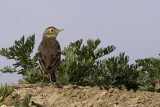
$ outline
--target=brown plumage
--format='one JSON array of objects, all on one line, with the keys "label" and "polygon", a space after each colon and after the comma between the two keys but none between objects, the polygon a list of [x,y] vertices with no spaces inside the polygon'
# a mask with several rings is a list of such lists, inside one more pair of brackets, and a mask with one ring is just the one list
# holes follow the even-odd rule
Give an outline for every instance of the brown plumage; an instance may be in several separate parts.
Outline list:
[{"label": "brown plumage", "polygon": [[61,57],[61,49],[59,43],[56,39],[57,36],[59,32],[63,31],[61,30],[59,30],[54,27],[48,27],[44,32],[42,41],[39,46],[38,49],[38,59],[40,67],[43,71],[44,74],[50,74],[50,78],[52,82],[56,82],[55,70],[57,70],[58,66],[59,68]]}]

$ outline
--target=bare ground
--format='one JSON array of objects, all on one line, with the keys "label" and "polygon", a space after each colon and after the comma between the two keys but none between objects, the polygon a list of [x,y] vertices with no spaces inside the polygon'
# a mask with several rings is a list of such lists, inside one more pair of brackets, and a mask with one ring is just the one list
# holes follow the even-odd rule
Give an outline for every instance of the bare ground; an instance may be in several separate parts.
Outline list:
[{"label": "bare ground", "polygon": [[13,107],[15,101],[21,103],[23,99],[26,94],[32,94],[31,100],[29,101],[33,101],[38,105],[36,106],[31,106],[34,107],[160,107],[160,93],[155,92],[137,91],[136,92],[130,91],[124,91],[117,89],[111,88],[107,90],[101,90],[97,87],[91,87],[87,86],[87,87],[78,86],[70,85],[64,86],[61,88],[57,88],[56,85],[50,84],[44,84],[46,85],[38,84],[34,85],[30,84],[26,84],[24,85],[19,85],[20,89],[15,90],[13,93],[6,98],[4,103],[5,104],[0,107]]}]

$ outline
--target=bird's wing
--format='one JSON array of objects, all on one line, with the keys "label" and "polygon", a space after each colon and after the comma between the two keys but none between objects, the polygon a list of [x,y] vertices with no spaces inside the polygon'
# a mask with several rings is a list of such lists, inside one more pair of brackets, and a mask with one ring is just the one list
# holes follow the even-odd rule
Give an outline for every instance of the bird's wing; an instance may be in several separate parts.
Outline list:
[{"label": "bird's wing", "polygon": [[50,67],[52,67],[48,69],[55,70],[59,67],[61,58],[61,51],[58,49],[57,48],[56,52],[51,55]]},{"label": "bird's wing", "polygon": [[37,51],[38,57],[39,65],[42,70],[46,73],[48,72],[46,72],[47,68],[46,57],[45,52],[46,54],[45,50],[46,52],[45,48],[45,44],[44,41],[42,41],[39,46],[38,49],[38,53]]},{"label": "bird's wing", "polygon": [[58,42],[59,41],[55,41],[51,43],[54,43],[52,44],[51,45],[51,49],[52,47],[51,51],[52,55],[51,53],[50,60],[51,58],[49,65],[50,68],[47,69],[55,70],[59,67],[61,58],[61,51],[60,46]]},{"label": "bird's wing", "polygon": [[41,43],[38,49],[38,57],[40,68],[46,72],[47,73],[46,71],[55,71],[59,66],[60,65],[61,53],[60,45],[59,45],[58,41],[54,40],[52,41],[51,39],[50,41],[44,42]]},{"label": "bird's wing", "polygon": [[46,65],[45,58],[43,56],[41,51],[36,52],[38,53],[38,59],[40,68],[45,71],[46,69]]}]

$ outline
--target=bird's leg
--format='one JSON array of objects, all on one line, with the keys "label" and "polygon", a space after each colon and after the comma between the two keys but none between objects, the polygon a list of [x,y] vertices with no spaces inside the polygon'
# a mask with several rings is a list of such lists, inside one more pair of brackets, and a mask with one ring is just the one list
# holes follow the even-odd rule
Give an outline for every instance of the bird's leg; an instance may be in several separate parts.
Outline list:
[{"label": "bird's leg", "polygon": [[54,71],[50,73],[50,81],[52,82],[56,82],[56,78],[55,73]]},{"label": "bird's leg", "polygon": [[43,74],[43,79],[42,83],[44,83],[44,71]]},{"label": "bird's leg", "polygon": [[43,79],[41,85],[41,87],[44,87],[44,70],[43,72]]},{"label": "bird's leg", "polygon": [[50,74],[50,79],[52,83],[52,85],[56,86],[54,85],[56,85],[57,88],[60,88],[60,86],[57,82],[56,80],[55,71],[52,71]]},{"label": "bird's leg", "polygon": [[45,84],[45,79],[44,81],[45,77],[45,71],[43,71],[43,79],[41,85],[41,87],[43,87],[47,84]]}]

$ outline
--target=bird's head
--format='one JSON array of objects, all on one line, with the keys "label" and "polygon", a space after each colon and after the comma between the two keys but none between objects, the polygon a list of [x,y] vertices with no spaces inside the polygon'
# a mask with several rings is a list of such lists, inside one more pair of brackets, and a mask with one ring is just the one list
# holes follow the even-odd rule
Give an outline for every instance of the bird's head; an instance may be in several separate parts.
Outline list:
[{"label": "bird's head", "polygon": [[43,38],[45,37],[46,39],[46,37],[49,38],[56,38],[59,32],[63,31],[65,29],[58,29],[54,27],[49,27],[44,31]]}]

